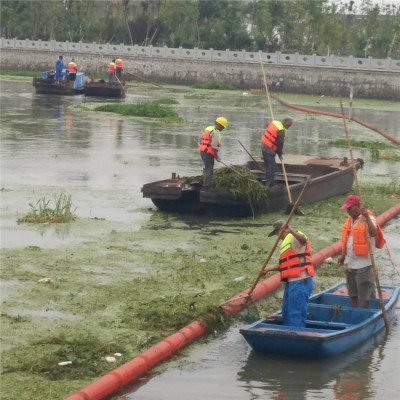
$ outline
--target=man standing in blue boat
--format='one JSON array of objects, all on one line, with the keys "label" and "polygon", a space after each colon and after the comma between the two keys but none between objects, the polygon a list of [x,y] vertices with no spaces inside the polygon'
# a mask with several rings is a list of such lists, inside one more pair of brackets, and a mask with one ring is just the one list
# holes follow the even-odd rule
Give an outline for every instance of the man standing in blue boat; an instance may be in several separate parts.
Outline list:
[{"label": "man standing in blue boat", "polygon": [[348,216],[342,228],[342,252],[338,259],[338,266],[347,265],[346,276],[347,288],[351,307],[358,307],[359,298],[361,301],[361,307],[365,308],[369,308],[371,298],[375,298],[375,281],[371,261],[369,254],[364,218],[368,227],[368,231],[370,239],[371,249],[375,247],[382,248],[385,241],[384,242],[383,234],[372,212],[361,206],[360,196],[355,195],[349,195],[340,210],[347,210]]},{"label": "man standing in blue boat", "polygon": [[211,186],[212,178],[213,174],[214,162],[216,159],[219,163],[221,160],[218,154],[219,149],[221,140],[221,133],[227,126],[227,119],[224,117],[218,117],[215,122],[214,126],[211,125],[205,128],[199,142],[199,149],[204,165],[204,174],[203,187],[206,188]]},{"label": "man standing in blue boat", "polygon": [[261,138],[262,142],[261,148],[265,166],[266,174],[266,186],[269,187],[274,183],[274,177],[276,170],[276,164],[275,159],[277,154],[282,162],[283,147],[286,133],[288,129],[292,126],[293,120],[288,117],[281,121],[275,120],[268,124]]},{"label": "man standing in blue boat", "polygon": [[284,220],[279,220],[273,223],[273,230],[268,237],[281,234],[281,243],[280,250],[279,265],[272,266],[264,269],[261,274],[265,274],[271,271],[280,271],[281,280],[286,282],[282,304],[282,316],[284,325],[296,327],[305,327],[305,323],[307,315],[308,301],[313,288],[314,267],[312,261],[311,247],[308,238],[302,232],[294,230],[291,226],[285,224]]}]

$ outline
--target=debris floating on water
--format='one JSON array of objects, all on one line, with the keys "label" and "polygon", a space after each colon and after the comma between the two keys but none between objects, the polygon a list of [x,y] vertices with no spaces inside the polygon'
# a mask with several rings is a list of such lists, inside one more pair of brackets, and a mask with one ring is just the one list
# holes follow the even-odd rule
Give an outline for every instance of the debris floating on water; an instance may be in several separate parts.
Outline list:
[{"label": "debris floating on water", "polygon": [[48,284],[53,282],[53,279],[51,278],[41,278],[43,279],[39,279],[38,282],[39,283]]},{"label": "debris floating on water", "polygon": [[59,362],[58,365],[60,366],[64,366],[72,364],[72,361],[62,361],[64,362]]}]

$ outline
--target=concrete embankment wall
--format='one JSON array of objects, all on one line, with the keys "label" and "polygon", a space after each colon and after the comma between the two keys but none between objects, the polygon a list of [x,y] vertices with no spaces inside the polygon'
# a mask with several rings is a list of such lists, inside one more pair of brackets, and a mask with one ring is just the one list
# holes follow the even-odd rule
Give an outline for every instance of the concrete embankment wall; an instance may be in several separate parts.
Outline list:
[{"label": "concrete embankment wall", "polygon": [[[353,87],[354,98],[366,98],[392,100],[400,101],[400,75],[399,71],[361,70],[344,68],[316,67],[289,65],[280,65],[265,63],[269,90],[274,91],[318,95],[349,97],[351,87]],[[188,85],[213,80],[231,83],[236,87],[245,90],[252,88],[262,89],[263,81],[261,66],[257,63],[226,61],[190,60],[186,59],[136,56],[125,56],[123,60],[124,79],[131,80],[159,82]],[[56,61],[59,54],[55,51],[23,50],[2,48],[0,68],[7,70],[38,70],[45,71],[54,70]],[[78,52],[63,52],[63,56],[66,63],[74,58],[79,70],[84,71],[88,77],[101,74],[105,75],[111,58],[103,55]]]}]

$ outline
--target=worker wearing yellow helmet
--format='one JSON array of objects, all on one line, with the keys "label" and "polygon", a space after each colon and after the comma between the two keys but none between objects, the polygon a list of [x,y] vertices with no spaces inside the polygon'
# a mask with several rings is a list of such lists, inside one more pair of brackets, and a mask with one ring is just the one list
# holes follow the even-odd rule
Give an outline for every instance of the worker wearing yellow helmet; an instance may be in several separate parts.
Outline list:
[{"label": "worker wearing yellow helmet", "polygon": [[212,179],[213,173],[214,163],[216,159],[219,163],[221,161],[220,156],[219,158],[218,153],[221,141],[221,133],[227,126],[227,119],[224,117],[218,117],[215,121],[215,125],[213,126],[211,125],[205,128],[200,139],[199,145],[199,149],[204,165],[204,174],[203,187],[210,187]]}]

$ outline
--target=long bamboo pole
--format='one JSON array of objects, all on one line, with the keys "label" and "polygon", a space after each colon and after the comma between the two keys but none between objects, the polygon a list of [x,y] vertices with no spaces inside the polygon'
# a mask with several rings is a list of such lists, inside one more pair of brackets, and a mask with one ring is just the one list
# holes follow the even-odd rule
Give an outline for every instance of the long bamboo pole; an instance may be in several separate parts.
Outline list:
[{"label": "long bamboo pole", "polygon": [[[364,223],[367,240],[368,247],[368,251],[372,266],[379,299],[381,309],[385,324],[386,332],[388,334],[390,330],[389,323],[386,310],[384,304],[382,292],[380,284],[374,256],[372,247],[371,247],[369,231],[367,223],[365,217],[362,218]],[[358,182],[356,166],[355,166],[352,148],[350,140],[346,122],[346,117],[343,108],[342,102],[340,98],[339,98],[342,115],[347,142],[353,168],[354,179],[355,181],[358,195],[360,198],[360,205],[362,208],[361,192],[360,187]]]},{"label": "long bamboo pole", "polygon": [[264,86],[266,91],[270,111],[271,119],[274,120],[274,116],[272,108],[272,105],[268,89],[267,81],[263,63],[261,55],[261,52],[259,52],[259,57],[262,70]]}]

